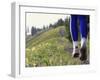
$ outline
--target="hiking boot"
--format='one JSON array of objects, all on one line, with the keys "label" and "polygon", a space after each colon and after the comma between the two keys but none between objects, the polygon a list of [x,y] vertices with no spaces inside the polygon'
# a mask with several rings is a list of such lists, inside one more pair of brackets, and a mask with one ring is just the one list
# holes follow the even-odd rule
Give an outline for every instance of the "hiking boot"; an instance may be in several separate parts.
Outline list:
[{"label": "hiking boot", "polygon": [[86,61],[87,59],[87,50],[86,46],[83,46],[80,50],[80,60],[82,61]]},{"label": "hiking boot", "polygon": [[73,49],[72,57],[74,58],[78,58],[79,56],[79,51],[78,47],[75,47],[75,49]]}]

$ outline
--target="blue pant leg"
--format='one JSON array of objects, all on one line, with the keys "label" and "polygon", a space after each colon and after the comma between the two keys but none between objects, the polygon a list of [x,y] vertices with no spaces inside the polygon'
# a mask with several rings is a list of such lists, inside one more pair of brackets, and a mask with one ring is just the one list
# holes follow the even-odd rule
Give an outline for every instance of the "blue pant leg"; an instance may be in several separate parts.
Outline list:
[{"label": "blue pant leg", "polygon": [[77,20],[78,16],[76,15],[71,15],[71,23],[70,28],[71,34],[73,41],[78,41],[78,31]]},{"label": "blue pant leg", "polygon": [[83,38],[87,38],[87,32],[88,34],[87,25],[86,16],[84,15],[80,15],[78,16],[80,24],[80,29],[81,37]]}]

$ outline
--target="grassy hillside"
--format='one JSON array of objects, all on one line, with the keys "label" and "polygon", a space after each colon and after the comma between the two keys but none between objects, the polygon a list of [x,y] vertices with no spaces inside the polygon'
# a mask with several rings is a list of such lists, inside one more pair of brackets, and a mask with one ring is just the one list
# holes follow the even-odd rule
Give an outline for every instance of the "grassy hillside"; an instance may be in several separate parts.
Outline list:
[{"label": "grassy hillside", "polygon": [[[61,27],[58,27],[54,29],[54,28],[42,33],[36,36],[32,36],[34,37],[28,40],[26,40],[26,67],[30,67],[43,66],[53,66],[68,65],[74,65],[81,64],[80,60],[79,59],[75,59],[71,57],[71,52],[69,48],[72,48],[72,44],[65,38],[66,33],[65,28],[64,26],[59,26]],[[63,31],[63,35],[59,32],[62,30]]]}]

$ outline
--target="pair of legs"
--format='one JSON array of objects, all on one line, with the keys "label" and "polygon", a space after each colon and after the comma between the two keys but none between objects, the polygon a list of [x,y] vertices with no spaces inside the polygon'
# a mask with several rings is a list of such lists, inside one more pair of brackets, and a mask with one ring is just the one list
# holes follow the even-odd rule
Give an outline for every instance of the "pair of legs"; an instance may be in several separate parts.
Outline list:
[{"label": "pair of legs", "polygon": [[[73,44],[73,57],[79,57],[80,54],[80,59],[82,60],[86,60],[87,56],[86,58],[86,44],[87,36],[88,32],[87,27],[86,15],[71,15],[71,23],[70,30],[72,38]],[[78,44],[78,32],[80,32],[81,38],[81,47],[79,51]],[[79,30],[78,31],[78,27],[79,25]],[[79,24],[78,23],[79,21]]]}]

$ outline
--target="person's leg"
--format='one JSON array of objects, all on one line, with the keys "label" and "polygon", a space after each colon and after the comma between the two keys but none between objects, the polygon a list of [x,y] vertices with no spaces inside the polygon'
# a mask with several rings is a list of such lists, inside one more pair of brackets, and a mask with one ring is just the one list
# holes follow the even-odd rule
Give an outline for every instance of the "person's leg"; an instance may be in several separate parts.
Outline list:
[{"label": "person's leg", "polygon": [[78,16],[76,15],[71,15],[71,19],[70,23],[71,21],[70,26],[70,30],[73,43],[73,54],[72,52],[73,57],[78,57],[79,56],[78,43],[78,31],[77,20]]},{"label": "person's leg", "polygon": [[81,40],[81,47],[80,51],[81,55],[80,59],[82,60],[86,60],[87,59],[86,46],[87,34],[88,32],[87,27],[86,16],[84,15],[79,15],[78,18],[79,18],[80,26]]}]

